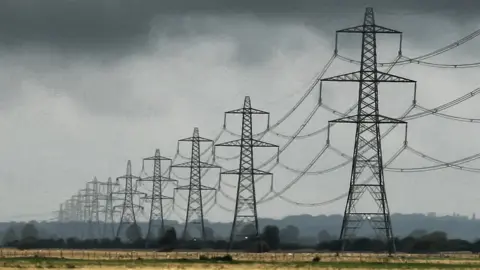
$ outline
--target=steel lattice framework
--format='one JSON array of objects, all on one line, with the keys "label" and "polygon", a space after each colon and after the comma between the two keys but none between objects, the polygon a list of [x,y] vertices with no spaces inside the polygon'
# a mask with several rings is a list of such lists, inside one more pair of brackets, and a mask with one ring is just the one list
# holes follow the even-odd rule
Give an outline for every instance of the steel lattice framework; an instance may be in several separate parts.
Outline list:
[{"label": "steel lattice framework", "polygon": [[87,189],[91,191],[90,196],[90,207],[88,225],[88,238],[95,239],[100,236],[99,227],[100,229],[100,197],[99,182],[96,177],[91,181],[87,183]]},{"label": "steel lattice framework", "polygon": [[72,200],[74,200],[74,212],[75,220],[78,221],[83,222],[85,221],[83,217],[83,199],[80,191],[78,191],[77,194],[76,194],[72,196]]},{"label": "steel lattice framework", "polygon": [[170,173],[168,177],[162,176],[162,167],[161,165],[162,161],[170,162],[170,168],[172,159],[164,157],[160,155],[160,150],[156,149],[154,156],[142,159],[145,161],[154,161],[153,176],[142,178],[141,177],[140,181],[152,181],[152,191],[150,196],[145,196],[144,199],[151,201],[151,205],[149,219],[148,228],[146,238],[146,245],[148,246],[149,240],[153,240],[155,237],[154,228],[159,226],[158,237],[161,237],[165,231],[164,218],[163,200],[173,200],[173,197],[163,195],[163,189],[162,184],[165,182],[177,182],[179,181],[170,178]]},{"label": "steel lattice framework", "polygon": [[[357,33],[362,34],[362,47],[360,71],[345,74],[323,79],[321,81],[340,82],[359,82],[358,108],[356,115],[349,116],[334,120],[329,123],[356,123],[356,131],[349,191],[340,235],[341,251],[345,250],[347,241],[355,237],[356,230],[362,225],[365,220],[369,221],[376,233],[386,240],[389,254],[395,253],[395,247],[385,186],[384,178],[380,128],[380,124],[406,124],[406,122],[384,116],[379,113],[378,87],[379,82],[408,83],[415,83],[415,81],[379,71],[377,65],[376,34],[401,34],[401,32],[380,26],[375,24],[373,8],[366,8],[363,25],[352,27],[337,31],[337,33]],[[365,191],[369,192],[374,199],[378,207],[378,212],[365,212],[357,211],[355,207]],[[360,184],[356,182],[364,172],[367,167],[369,168],[377,182],[372,184]]]},{"label": "steel lattice framework", "polygon": [[116,181],[125,180],[124,190],[120,192],[115,192],[112,194],[120,194],[124,195],[123,203],[120,205],[114,206],[114,211],[116,207],[121,207],[122,211],[118,228],[117,227],[116,237],[120,238],[124,228],[131,224],[136,224],[135,209],[143,210],[142,206],[134,203],[134,197],[138,195],[145,195],[145,194],[134,189],[133,181],[141,179],[137,176],[132,175],[131,164],[130,159],[127,163],[126,175],[117,177]]},{"label": "steel lattice framework", "polygon": [[103,215],[104,221],[102,232],[102,237],[105,238],[111,239],[115,238],[115,230],[114,213],[115,213],[113,205],[113,201],[119,199],[113,197],[115,187],[119,187],[119,184],[113,182],[110,176],[106,182],[98,182],[100,187],[105,187],[105,192],[101,192],[99,199],[101,201],[106,201],[100,211]]},{"label": "steel lattice framework", "polygon": [[80,198],[81,202],[81,210],[82,220],[86,226],[86,227],[83,228],[82,233],[83,238],[87,239],[91,239],[93,237],[90,233],[90,227],[89,225],[91,216],[90,214],[92,211],[91,206],[92,206],[91,202],[92,198],[92,191],[89,187],[88,189],[88,184],[86,184],[86,188],[80,190],[79,193]]},{"label": "steel lattice framework", "polygon": [[193,136],[191,137],[179,140],[179,142],[191,142],[191,156],[190,161],[180,164],[172,165],[172,168],[190,168],[190,181],[189,185],[176,187],[176,190],[188,190],[187,210],[186,213],[185,224],[182,237],[185,241],[187,234],[189,224],[193,222],[200,223],[200,231],[202,241],[206,240],[204,221],[204,217],[202,191],[207,190],[215,190],[215,188],[209,187],[202,184],[202,169],[206,169],[221,168],[218,166],[201,161],[200,144],[204,142],[211,143],[213,144],[213,141],[199,136],[199,130],[196,126],[193,132]]},{"label": "steel lattice framework", "polygon": [[226,112],[225,119],[227,114],[238,114],[242,115],[242,130],[240,139],[218,144],[215,146],[236,147],[240,147],[240,156],[239,169],[222,172],[221,175],[238,175],[238,179],[236,199],[235,209],[231,232],[229,242],[229,251],[231,248],[237,235],[237,230],[240,224],[244,226],[253,225],[254,229],[248,236],[254,236],[257,241],[259,237],[259,233],[257,207],[255,187],[255,175],[271,175],[271,173],[260,170],[254,168],[254,147],[277,147],[278,152],[278,146],[273,144],[257,140],[253,138],[252,115],[256,114],[267,115],[269,120],[269,113],[251,107],[250,97],[248,95],[244,100],[243,108]]}]

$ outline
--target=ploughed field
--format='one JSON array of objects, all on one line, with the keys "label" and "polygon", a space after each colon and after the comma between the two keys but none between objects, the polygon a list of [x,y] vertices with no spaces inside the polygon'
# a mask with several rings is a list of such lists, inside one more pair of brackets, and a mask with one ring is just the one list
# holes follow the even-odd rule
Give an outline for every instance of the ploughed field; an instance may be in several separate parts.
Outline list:
[{"label": "ploughed field", "polygon": [[165,252],[143,251],[107,250],[23,250],[9,249],[0,249],[0,269],[10,268],[37,269],[53,268],[60,269],[139,269],[224,269],[321,269],[466,269],[480,269],[480,254],[460,253],[428,254],[398,254],[392,257],[383,254],[361,253],[348,253],[337,256],[333,253],[230,253],[234,261],[222,261],[211,259],[226,256],[225,252]]}]

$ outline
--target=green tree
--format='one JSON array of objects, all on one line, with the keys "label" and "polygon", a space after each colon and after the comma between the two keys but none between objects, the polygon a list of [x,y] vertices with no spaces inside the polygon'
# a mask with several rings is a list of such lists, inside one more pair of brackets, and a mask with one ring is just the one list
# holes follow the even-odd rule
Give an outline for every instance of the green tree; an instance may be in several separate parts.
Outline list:
[{"label": "green tree", "polygon": [[416,229],[414,230],[407,236],[418,239],[419,238],[421,238],[428,234],[428,232],[426,230],[422,229]]},{"label": "green tree", "polygon": [[249,223],[247,224],[241,228],[240,233],[241,236],[246,238],[250,238],[255,237],[256,233],[255,232],[255,227],[253,223]]},{"label": "green tree", "polygon": [[215,240],[214,232],[212,228],[208,227],[205,227],[205,234],[206,240],[211,241]]},{"label": "green tree", "polygon": [[444,242],[448,240],[448,236],[445,232],[441,231],[434,231],[434,232],[427,234],[422,237],[421,236],[421,240],[425,240],[437,242]]},{"label": "green tree", "polygon": [[136,223],[132,223],[127,229],[126,232],[126,236],[129,241],[133,243],[134,242],[142,238],[142,234],[141,229]]},{"label": "green tree", "polygon": [[31,239],[34,240],[38,240],[38,237],[39,233],[37,229],[33,223],[32,222],[28,222],[30,223],[25,224],[22,229],[21,232],[21,240]]},{"label": "green tree", "polygon": [[168,227],[165,231],[164,235],[160,238],[159,244],[162,245],[169,245],[171,246],[175,244],[177,240],[177,236],[175,228],[171,227]]},{"label": "green tree", "polygon": [[186,230],[182,236],[182,240],[183,239],[187,241],[189,241],[193,239],[193,237],[191,235],[189,230]]},{"label": "green tree", "polygon": [[317,235],[317,237],[318,243],[322,243],[331,241],[332,240],[333,240],[330,234],[325,230],[321,230]]},{"label": "green tree", "polygon": [[19,240],[17,235],[13,227],[9,227],[9,228],[5,233],[2,241],[3,245],[14,242]]},{"label": "green tree", "polygon": [[298,240],[300,233],[299,229],[297,227],[290,225],[288,225],[288,226],[280,230],[280,239],[282,243],[294,243],[298,242]]},{"label": "green tree", "polygon": [[264,229],[262,235],[262,237],[269,247],[269,248],[273,250],[278,249],[280,242],[280,235],[279,230],[277,226],[269,225],[267,225]]}]

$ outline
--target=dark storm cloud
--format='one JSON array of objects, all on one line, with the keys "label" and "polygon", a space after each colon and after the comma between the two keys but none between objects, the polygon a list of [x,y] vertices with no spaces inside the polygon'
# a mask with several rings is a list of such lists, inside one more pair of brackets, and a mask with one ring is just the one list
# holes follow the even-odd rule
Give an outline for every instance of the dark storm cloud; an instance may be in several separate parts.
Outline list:
[{"label": "dark storm cloud", "polygon": [[[1,80],[0,85],[3,106],[19,95],[23,80],[34,78],[34,83],[41,83],[43,88],[64,93],[96,110],[113,110],[103,102],[109,90],[119,100],[111,104],[119,104],[131,96],[134,87],[129,85],[127,79],[114,72],[118,59],[134,62],[136,54],[149,54],[150,50],[156,52],[161,51],[163,56],[168,55],[168,50],[158,49],[159,44],[186,44],[194,47],[195,37],[216,40],[226,37],[236,48],[228,63],[231,67],[236,64],[247,65],[263,63],[271,59],[278,49],[291,55],[305,50],[305,46],[318,46],[305,43],[300,28],[287,28],[292,25],[310,28],[311,32],[326,38],[333,44],[334,31],[343,27],[353,26],[362,22],[362,14],[366,6],[374,7],[378,15],[399,14],[413,15],[412,20],[395,17],[379,20],[379,24],[406,32],[407,39],[414,40],[413,44],[427,43],[431,47],[432,39],[426,38],[444,30],[435,30],[435,25],[420,24],[413,22],[420,15],[436,16],[460,24],[466,22],[480,10],[480,1],[414,0],[395,1],[333,0],[324,1],[316,0],[240,0],[143,0],[139,1],[119,0],[2,0],[0,6],[0,58],[10,80]],[[121,106],[127,115],[134,109],[137,103],[132,102]],[[358,42],[343,41],[344,46],[358,47]],[[12,66],[20,70],[12,73]]]},{"label": "dark storm cloud", "polygon": [[115,1],[79,0],[3,0],[0,4],[0,41],[5,46],[13,46],[27,42],[42,43],[59,46],[65,49],[99,50],[112,52],[113,44],[117,50],[127,49],[147,43],[153,20],[157,18],[158,22],[163,22],[163,27],[168,28],[167,32],[174,36],[188,34],[191,30],[175,24],[171,17],[176,15],[197,14],[212,14],[253,13],[260,19],[291,18],[317,26],[320,22],[332,24],[332,18],[338,26],[339,20],[349,14],[362,12],[365,6],[374,6],[379,13],[427,13],[447,16],[451,19],[461,21],[477,15],[480,10],[480,1],[469,1],[429,0],[421,1],[413,0],[391,1],[379,0],[375,1],[353,0],[342,1],[334,0],[323,1],[313,0],[265,0],[261,1],[253,0],[205,0],[201,1],[185,0],[147,0],[137,1],[119,0]]}]

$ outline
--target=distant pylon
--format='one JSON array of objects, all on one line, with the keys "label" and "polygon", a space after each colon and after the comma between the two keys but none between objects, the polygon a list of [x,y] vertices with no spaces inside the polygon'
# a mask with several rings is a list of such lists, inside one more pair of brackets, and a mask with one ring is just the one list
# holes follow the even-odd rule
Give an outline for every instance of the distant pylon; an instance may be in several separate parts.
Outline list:
[{"label": "distant pylon", "polygon": [[64,209],[65,213],[65,217],[64,218],[66,222],[70,222],[75,220],[75,214],[74,203],[75,203],[73,199],[71,198],[67,200],[66,200]]},{"label": "distant pylon", "polygon": [[80,192],[81,195],[83,214],[82,212],[83,221],[85,226],[83,230],[82,229],[82,234],[85,239],[92,239],[92,233],[89,229],[90,227],[89,225],[91,216],[90,213],[92,212],[91,208],[92,204],[91,203],[92,195],[92,191],[89,187],[88,189],[88,184],[87,184],[85,189],[81,189]]},{"label": "distant pylon", "polygon": [[59,223],[64,223],[66,220],[66,213],[65,209],[66,203],[64,203],[60,204],[60,205],[58,213],[58,217],[57,218]]},{"label": "distant pylon", "polygon": [[99,182],[95,176],[94,179],[87,183],[87,189],[91,191],[90,194],[90,207],[88,225],[88,234],[91,239],[95,239],[100,237],[100,231],[99,233],[100,225],[100,189]]},{"label": "distant pylon", "polygon": [[[406,122],[381,115],[379,112],[378,87],[379,82],[415,83],[415,81],[379,71],[377,65],[376,34],[402,34],[401,32],[380,26],[375,24],[373,8],[366,8],[363,25],[352,27],[337,31],[337,33],[357,33],[362,34],[362,42],[361,65],[360,71],[344,74],[323,79],[320,81],[349,82],[359,82],[358,110],[355,115],[343,117],[329,123],[356,123],[356,131],[349,191],[344,214],[340,236],[341,246],[341,251],[345,250],[347,241],[355,237],[355,233],[365,220],[369,221],[376,233],[386,240],[389,255],[395,252],[395,246],[384,180],[383,164],[380,129],[380,124],[406,124]],[[356,207],[359,200],[366,190],[370,193],[378,207],[378,211],[358,211]],[[365,184],[356,182],[367,167],[372,173],[377,183]],[[401,55],[401,46],[399,53]]]},{"label": "distant pylon", "polygon": [[159,238],[163,235],[165,226],[164,225],[164,217],[163,200],[173,200],[173,197],[170,197],[163,195],[164,183],[172,182],[176,182],[178,181],[170,178],[170,172],[167,177],[163,177],[162,167],[161,165],[162,161],[170,161],[171,166],[171,159],[164,157],[160,155],[160,150],[156,148],[155,155],[152,157],[144,158],[143,161],[154,161],[153,175],[149,177],[145,177],[140,179],[140,181],[152,181],[152,192],[150,196],[145,196],[144,199],[149,200],[151,204],[148,227],[146,238],[146,245],[148,248],[149,241],[153,240],[155,235],[154,228],[160,227],[157,231]]},{"label": "distant pylon", "polygon": [[118,187],[119,184],[113,182],[110,176],[106,182],[99,182],[99,186],[106,187],[106,191],[101,193],[99,200],[106,201],[100,211],[103,215],[104,221],[102,233],[102,237],[105,238],[111,239],[115,238],[115,228],[114,213],[115,213],[113,205],[113,201],[120,199],[115,197],[114,196],[114,187]]},{"label": "distant pylon", "polygon": [[83,200],[82,196],[80,192],[76,192],[78,193],[72,196],[72,200],[74,201],[74,213],[75,221],[79,222],[83,222],[84,221],[83,214]]},{"label": "distant pylon", "polygon": [[[193,132],[193,136],[191,137],[179,140],[179,142],[191,142],[191,157],[190,161],[180,164],[172,165],[172,168],[190,168],[190,181],[189,185],[177,187],[176,190],[188,190],[187,208],[184,228],[182,238],[185,240],[188,230],[188,226],[192,221],[196,221],[200,223],[200,228],[201,240],[205,242],[206,238],[204,220],[203,202],[202,195],[202,191],[207,190],[215,190],[215,188],[208,187],[202,184],[201,180],[202,176],[202,168],[212,169],[221,167],[201,161],[200,146],[200,142],[208,142],[213,144],[213,141],[199,136],[199,130],[196,126]],[[195,218],[199,220],[194,220]]]},{"label": "distant pylon", "polygon": [[143,210],[143,207],[138,204],[134,204],[134,197],[138,195],[146,195],[134,189],[133,184],[133,180],[139,180],[139,177],[132,175],[131,164],[130,159],[127,163],[126,175],[117,177],[117,182],[120,180],[125,180],[124,190],[119,192],[115,192],[114,194],[120,194],[124,195],[123,204],[116,207],[122,207],[122,211],[119,225],[117,230],[116,237],[120,239],[123,228],[131,224],[137,224],[135,213],[135,209],[139,210]]},{"label": "distant pylon", "polygon": [[259,232],[255,184],[254,175],[271,175],[271,173],[259,170],[254,168],[254,156],[253,149],[256,147],[279,147],[273,144],[254,139],[252,131],[252,114],[261,114],[269,116],[268,112],[262,111],[251,107],[250,97],[246,96],[243,108],[226,112],[225,115],[230,114],[242,114],[242,130],[240,139],[228,142],[218,144],[215,146],[240,147],[240,160],[239,169],[222,172],[222,176],[231,174],[238,175],[237,193],[236,200],[235,210],[230,237],[229,250],[231,249],[236,236],[239,223],[242,223],[243,226],[249,225],[253,225],[255,231],[248,234],[255,236],[255,240],[259,240]]}]

